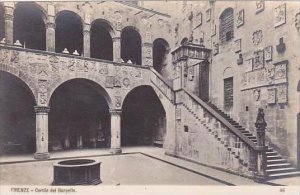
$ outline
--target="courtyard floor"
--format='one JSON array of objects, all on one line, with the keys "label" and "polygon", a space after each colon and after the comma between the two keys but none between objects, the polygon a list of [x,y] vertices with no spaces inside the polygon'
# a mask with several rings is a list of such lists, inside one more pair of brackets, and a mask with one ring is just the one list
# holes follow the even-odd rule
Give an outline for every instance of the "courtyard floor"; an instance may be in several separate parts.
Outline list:
[{"label": "courtyard floor", "polygon": [[[253,180],[197,164],[180,159],[165,155],[163,148],[145,147],[125,147],[122,155],[110,155],[109,149],[88,149],[52,152],[50,160],[42,161],[38,161],[33,159],[32,155],[12,155],[0,157],[0,185],[51,185],[53,178],[53,164],[61,159],[82,158],[89,158],[101,161],[101,175],[102,185],[220,185],[263,185],[254,182]],[[290,178],[271,181],[270,185],[299,185],[300,181],[299,178]]]}]

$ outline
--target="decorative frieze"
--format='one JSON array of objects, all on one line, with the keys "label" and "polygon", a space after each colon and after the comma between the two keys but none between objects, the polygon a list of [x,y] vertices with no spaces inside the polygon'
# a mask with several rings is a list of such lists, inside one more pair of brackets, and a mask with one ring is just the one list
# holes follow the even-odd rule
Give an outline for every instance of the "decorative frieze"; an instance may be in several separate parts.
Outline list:
[{"label": "decorative frieze", "polygon": [[123,84],[126,88],[130,86],[131,83],[129,78],[124,78],[122,82]]},{"label": "decorative frieze", "polygon": [[47,88],[48,84],[47,80],[38,80],[38,101],[40,105],[46,105],[48,101]]},{"label": "decorative frieze", "polygon": [[257,69],[249,72],[245,72],[242,76],[241,80],[242,86],[241,90],[245,90],[248,89],[261,87],[265,86],[269,86],[283,84],[287,83],[287,69],[288,61],[284,61],[273,64],[269,63],[266,64],[265,68]]},{"label": "decorative frieze", "polygon": [[257,45],[262,42],[263,37],[262,30],[258,30],[254,32],[252,36],[252,40],[254,45]]},{"label": "decorative frieze", "polygon": [[274,27],[277,27],[282,25],[286,23],[286,4],[284,3],[280,5],[274,9]]},{"label": "decorative frieze", "polygon": [[120,96],[115,96],[115,105],[117,108],[121,107],[122,101],[122,97]]},{"label": "decorative frieze", "polygon": [[243,9],[239,11],[238,11],[237,15],[236,24],[237,28],[238,28],[244,25],[244,9]]}]

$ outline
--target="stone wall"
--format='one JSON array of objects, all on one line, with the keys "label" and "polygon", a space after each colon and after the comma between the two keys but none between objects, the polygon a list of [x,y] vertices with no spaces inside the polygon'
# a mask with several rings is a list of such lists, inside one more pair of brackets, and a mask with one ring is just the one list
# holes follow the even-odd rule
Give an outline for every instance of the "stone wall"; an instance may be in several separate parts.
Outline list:
[{"label": "stone wall", "polygon": [[[299,110],[299,98],[296,89],[299,78],[299,53],[300,45],[298,44],[300,36],[299,27],[299,2],[282,2],[256,1],[248,2],[238,1],[234,2],[213,1],[211,2],[188,2],[183,12],[171,21],[179,24],[179,30],[175,43],[179,44],[184,37],[189,37],[193,31],[193,37],[195,41],[204,36],[204,45],[213,50],[211,58],[210,75],[210,98],[212,102],[222,109],[224,109],[224,78],[233,77],[233,84],[234,88],[233,95],[233,108],[227,112],[251,131],[255,131],[254,125],[258,107],[264,108],[268,125],[267,132],[268,141],[286,157],[294,163],[297,161],[297,130],[296,117]],[[221,44],[219,37],[219,20],[220,16],[225,9],[231,7],[234,11],[234,34],[233,39]]]}]

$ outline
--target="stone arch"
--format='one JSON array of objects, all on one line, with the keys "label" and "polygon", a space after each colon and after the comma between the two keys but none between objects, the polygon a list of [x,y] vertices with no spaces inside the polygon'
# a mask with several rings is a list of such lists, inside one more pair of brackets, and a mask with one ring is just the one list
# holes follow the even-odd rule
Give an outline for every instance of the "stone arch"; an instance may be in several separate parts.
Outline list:
[{"label": "stone arch", "polygon": [[[1,97],[0,106],[0,132],[1,136],[0,141],[1,146],[0,150],[0,154],[7,153],[5,154],[20,153],[33,153],[35,150],[35,118],[34,107],[36,104],[36,100],[32,90],[30,88],[27,83],[23,81],[20,77],[5,71],[0,71],[0,99]],[[12,143],[20,145],[18,147],[12,147]],[[2,147],[4,143],[8,147]]]},{"label": "stone arch", "polygon": [[14,28],[13,32],[14,42],[19,40],[23,47],[31,49],[46,50],[46,28],[47,14],[45,10],[38,4],[34,2],[18,2],[14,10],[14,17],[13,28]]},{"label": "stone arch", "polygon": [[74,75],[74,76],[63,78],[65,79],[60,80],[57,82],[52,83],[49,88],[49,98],[47,104],[49,105],[51,98],[56,89],[64,83],[65,83],[71,80],[79,79],[83,79],[88,81],[94,85],[93,87],[95,88],[96,86],[96,89],[95,89],[99,94],[103,96],[106,101],[109,108],[112,108],[113,106],[111,97],[109,94],[101,84],[95,80],[91,78],[86,75],[87,76],[82,76]]},{"label": "stone arch", "polygon": [[71,54],[75,52],[76,49],[79,54],[79,55],[83,53],[83,37],[84,21],[81,16],[76,13],[72,11],[66,10],[61,10],[56,14],[55,19],[56,28],[55,31],[56,52],[63,52],[63,51],[66,47],[68,51]]},{"label": "stone arch", "polygon": [[[89,79],[75,77],[77,78],[70,79],[60,84],[51,95],[49,102],[51,109],[49,116],[49,140],[51,141],[50,150],[75,149],[85,147],[91,148],[102,147],[109,147],[110,143],[110,120],[108,96],[107,92],[103,88],[103,87],[96,82]],[[101,147],[97,141],[100,135],[100,131],[102,132],[101,139],[105,136],[105,144],[101,140]]]},{"label": "stone arch", "polygon": [[115,35],[115,33],[111,25],[107,20],[101,19],[96,19],[91,23],[90,36],[90,49],[91,57],[101,59],[113,61],[113,38]]},{"label": "stone arch", "polygon": [[183,45],[187,44],[188,43],[188,39],[189,38],[185,37],[181,40],[180,44]]},{"label": "stone arch", "polygon": [[223,78],[226,78],[233,77],[234,74],[233,69],[232,67],[226,67],[223,72]]},{"label": "stone arch", "polygon": [[167,65],[167,57],[170,51],[170,47],[168,42],[164,39],[160,38],[158,38],[153,41],[153,66],[156,71],[160,73],[162,73],[162,69]]},{"label": "stone arch", "polygon": [[41,5],[36,2],[28,2],[24,1],[26,2],[17,2],[15,5],[15,9],[22,4],[27,3],[25,4],[30,4],[35,7],[43,13],[43,20],[45,24],[46,24],[46,23],[48,19],[47,9],[46,11]]},{"label": "stone arch", "polygon": [[109,33],[111,37],[115,37],[115,29],[113,28],[113,24],[109,21],[106,19],[100,18],[96,18],[98,19],[94,19],[91,23],[91,27],[95,22],[98,22],[102,24],[103,24],[103,26]]},{"label": "stone arch", "polygon": [[163,146],[167,130],[167,109],[165,108],[153,87],[150,85],[139,85],[139,86],[132,88],[126,95],[124,99],[122,107],[121,136],[121,145],[158,145]]},{"label": "stone arch", "polygon": [[10,69],[4,70],[3,70],[1,66],[0,69],[0,74],[1,72],[9,74],[20,80],[28,90],[32,96],[34,100],[35,104],[37,104],[38,97],[37,92],[37,86],[33,83],[35,83],[34,80],[27,75],[26,75],[22,72],[13,67],[8,68]]},{"label": "stone arch", "polygon": [[140,32],[136,27],[132,26],[127,26],[121,30],[121,58],[126,62],[130,60],[131,60],[132,63],[135,64],[141,65],[142,61],[142,38]]},{"label": "stone arch", "polygon": [[219,39],[221,43],[223,43],[232,40],[234,36],[234,12],[233,8],[229,7],[228,7],[220,14],[219,19]]}]

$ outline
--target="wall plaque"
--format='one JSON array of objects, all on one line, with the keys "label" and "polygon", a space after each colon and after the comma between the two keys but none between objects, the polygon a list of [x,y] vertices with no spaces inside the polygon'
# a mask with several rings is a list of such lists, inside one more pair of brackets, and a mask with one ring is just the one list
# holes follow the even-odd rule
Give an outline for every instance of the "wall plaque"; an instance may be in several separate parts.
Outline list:
[{"label": "wall plaque", "polygon": [[277,27],[282,25],[286,23],[286,5],[285,3],[280,5],[274,9],[274,27]]},{"label": "wall plaque", "polygon": [[238,11],[237,15],[236,24],[237,28],[243,26],[244,24],[244,9],[243,9],[239,11]]},{"label": "wall plaque", "polygon": [[272,46],[266,46],[268,47],[264,48],[264,57],[266,62],[273,60],[272,59],[273,50]]},{"label": "wall plaque", "polygon": [[264,66],[264,54],[263,50],[257,50],[259,51],[255,51],[254,54],[253,69],[253,70],[263,68]]}]

